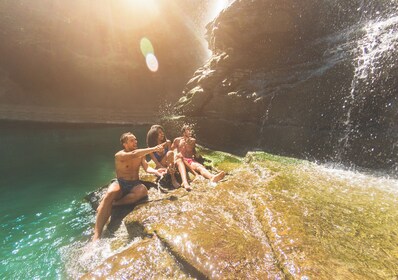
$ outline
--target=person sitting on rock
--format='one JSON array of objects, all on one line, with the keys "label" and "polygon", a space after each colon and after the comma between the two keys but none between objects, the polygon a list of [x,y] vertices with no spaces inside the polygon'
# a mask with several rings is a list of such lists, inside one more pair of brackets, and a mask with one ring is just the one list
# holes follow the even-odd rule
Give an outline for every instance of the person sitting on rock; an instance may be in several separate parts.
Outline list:
[{"label": "person sitting on rock", "polygon": [[176,173],[174,159],[174,153],[171,148],[171,141],[166,138],[165,131],[163,127],[159,125],[153,125],[150,129],[147,134],[147,143],[148,147],[154,147],[161,144],[165,144],[163,150],[159,152],[153,152],[149,154],[152,160],[156,164],[156,169],[161,170],[165,170],[169,174],[170,174],[172,186],[179,189],[180,185],[177,181],[175,174]]},{"label": "person sitting on rock", "polygon": [[192,169],[195,174],[198,173],[212,182],[217,182],[224,178],[226,172],[222,171],[216,174],[213,174],[209,171],[201,164],[196,160],[196,139],[192,137],[192,128],[188,125],[184,125],[181,130],[182,136],[175,138],[172,145],[172,149],[177,149],[176,162],[182,178],[182,183],[183,187],[190,191],[191,187],[188,182],[186,172],[185,166],[188,166],[189,169]]},{"label": "person sitting on rock", "polygon": [[118,179],[111,183],[107,191],[97,209],[97,214],[94,232],[93,241],[100,239],[103,229],[111,214],[112,206],[126,205],[134,203],[147,196],[147,190],[144,184],[139,179],[139,170],[141,166],[148,173],[158,176],[163,176],[161,169],[160,171],[148,166],[145,156],[151,153],[163,151],[166,143],[161,144],[151,148],[141,149],[137,149],[137,139],[130,131],[121,135],[120,141],[124,149],[115,154],[115,171]]}]

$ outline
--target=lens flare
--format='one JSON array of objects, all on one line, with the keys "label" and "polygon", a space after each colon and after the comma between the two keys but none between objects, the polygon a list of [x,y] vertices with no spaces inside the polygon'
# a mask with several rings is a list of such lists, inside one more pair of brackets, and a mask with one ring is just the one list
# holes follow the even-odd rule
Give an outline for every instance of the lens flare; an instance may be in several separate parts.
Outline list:
[{"label": "lens flare", "polygon": [[153,53],[150,53],[146,55],[146,62],[147,66],[150,71],[155,72],[158,70],[159,66],[158,61],[156,57]]},{"label": "lens flare", "polygon": [[141,51],[145,58],[149,53],[154,54],[154,49],[152,44],[148,38],[144,37],[143,37],[140,42],[140,47]]}]

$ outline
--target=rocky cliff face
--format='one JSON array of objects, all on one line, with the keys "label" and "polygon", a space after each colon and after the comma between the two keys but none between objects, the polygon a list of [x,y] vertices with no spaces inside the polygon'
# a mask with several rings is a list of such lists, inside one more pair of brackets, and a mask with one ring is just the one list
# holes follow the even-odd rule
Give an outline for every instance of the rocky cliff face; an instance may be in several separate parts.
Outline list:
[{"label": "rocky cliff face", "polygon": [[[131,108],[133,103],[157,109],[159,101],[175,99],[183,88],[188,78],[193,72],[207,57],[203,46],[200,22],[208,7],[200,1],[173,1],[173,5],[166,1],[96,1],[19,0],[17,1],[0,1],[0,104],[16,104],[81,108],[87,107],[98,108]],[[152,73],[147,67],[145,58],[140,49],[141,38],[149,38],[159,65],[158,71]]]},{"label": "rocky cliff face", "polygon": [[265,149],[272,152],[303,157],[347,162],[369,167],[396,167],[398,135],[397,111],[398,85],[398,37],[395,31],[398,27],[397,6],[395,2],[379,1],[334,1],[312,0],[300,1],[244,0],[236,1],[208,26],[208,39],[213,55],[194,75],[187,84],[183,95],[176,105],[177,112],[184,116],[183,120],[196,123],[197,136],[208,146],[231,151],[245,151],[255,148]]}]

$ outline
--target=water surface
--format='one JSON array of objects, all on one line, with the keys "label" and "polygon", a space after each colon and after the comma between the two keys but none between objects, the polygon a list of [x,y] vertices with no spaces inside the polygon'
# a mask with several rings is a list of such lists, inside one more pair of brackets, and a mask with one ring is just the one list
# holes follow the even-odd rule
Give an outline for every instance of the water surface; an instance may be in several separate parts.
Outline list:
[{"label": "water surface", "polygon": [[127,126],[59,124],[0,121],[0,186],[2,195],[0,197],[0,239],[2,243],[0,274],[0,279],[66,279],[64,264],[61,260],[61,248],[73,242],[87,240],[91,236],[94,218],[91,208],[81,199],[89,192],[107,183],[114,175],[113,154],[120,149],[119,138],[123,132],[132,131],[139,138],[139,147],[144,147],[144,135],[149,127],[143,126],[135,127]]}]

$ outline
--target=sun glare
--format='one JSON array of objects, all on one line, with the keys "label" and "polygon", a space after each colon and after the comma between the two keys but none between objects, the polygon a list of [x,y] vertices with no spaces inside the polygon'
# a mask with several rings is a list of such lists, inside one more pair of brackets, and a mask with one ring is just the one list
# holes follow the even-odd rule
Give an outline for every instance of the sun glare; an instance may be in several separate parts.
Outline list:
[{"label": "sun glare", "polygon": [[231,1],[227,0],[217,0],[213,2],[213,5],[211,9],[210,10],[209,16],[210,20],[212,20],[225,8],[229,5]]},{"label": "sun glare", "polygon": [[156,14],[160,11],[158,11],[158,6],[156,2],[156,0],[124,0],[124,1],[126,4],[126,6],[136,11],[143,13]]}]

